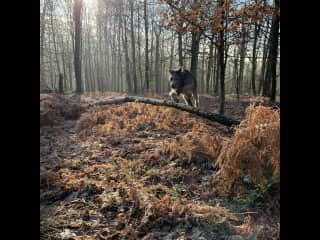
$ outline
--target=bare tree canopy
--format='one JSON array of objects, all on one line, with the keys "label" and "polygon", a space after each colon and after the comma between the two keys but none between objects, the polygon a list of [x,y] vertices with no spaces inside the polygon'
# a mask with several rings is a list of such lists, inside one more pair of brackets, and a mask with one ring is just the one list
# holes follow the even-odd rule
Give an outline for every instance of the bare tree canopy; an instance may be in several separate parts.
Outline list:
[{"label": "bare tree canopy", "polygon": [[59,75],[63,74],[63,92],[85,92],[106,91],[129,92],[136,94],[147,92],[165,93],[169,91],[169,69],[177,69],[181,66],[191,71],[198,82],[198,93],[219,96],[220,102],[219,110],[223,115],[225,94],[250,95],[262,95],[274,100],[280,90],[279,65],[280,5],[279,1],[256,0],[238,1],[201,1],[195,0],[167,1],[97,0],[93,1],[81,0],[42,0],[40,11],[40,71],[41,89],[59,89]]}]

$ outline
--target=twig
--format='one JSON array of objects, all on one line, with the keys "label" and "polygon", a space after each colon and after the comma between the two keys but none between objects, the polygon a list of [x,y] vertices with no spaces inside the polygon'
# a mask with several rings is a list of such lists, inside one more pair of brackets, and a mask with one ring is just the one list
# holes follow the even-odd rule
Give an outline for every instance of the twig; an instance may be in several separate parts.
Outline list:
[{"label": "twig", "polygon": [[238,215],[251,214],[256,214],[259,212],[245,212],[241,213],[230,213],[234,215]]}]

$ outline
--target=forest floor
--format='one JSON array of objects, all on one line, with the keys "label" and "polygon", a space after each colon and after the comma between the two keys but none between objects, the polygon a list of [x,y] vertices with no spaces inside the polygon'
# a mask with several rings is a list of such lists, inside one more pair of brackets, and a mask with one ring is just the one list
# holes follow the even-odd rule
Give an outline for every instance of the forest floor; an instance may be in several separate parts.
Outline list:
[{"label": "forest floor", "polygon": [[[40,211],[41,239],[150,239],[189,239],[218,239],[280,239],[280,212],[279,201],[267,196],[258,195],[256,190],[249,192],[245,198],[230,198],[218,196],[210,181],[217,171],[215,163],[222,145],[232,137],[235,130],[176,109],[137,103],[128,103],[98,107],[92,106],[96,101],[123,95],[114,93],[67,95],[49,94],[40,94]],[[246,109],[250,104],[250,98],[242,97],[238,103],[236,98],[226,96],[225,115],[238,120],[243,120],[246,116]],[[200,96],[201,108],[215,113],[218,108],[218,97]],[[210,141],[216,141],[218,147],[213,149],[208,147]],[[147,97],[164,98],[153,94]]]}]

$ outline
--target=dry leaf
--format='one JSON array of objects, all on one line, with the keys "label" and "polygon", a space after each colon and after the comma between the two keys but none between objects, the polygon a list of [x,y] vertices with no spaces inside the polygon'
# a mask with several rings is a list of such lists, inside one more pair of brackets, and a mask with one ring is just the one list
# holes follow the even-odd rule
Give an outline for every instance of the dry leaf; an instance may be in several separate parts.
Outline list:
[{"label": "dry leaf", "polygon": [[234,215],[231,215],[229,218],[229,220],[234,221],[239,221],[238,217]]},{"label": "dry leaf", "polygon": [[122,213],[118,213],[116,216],[116,218],[123,218],[124,217],[124,213],[120,212]]}]

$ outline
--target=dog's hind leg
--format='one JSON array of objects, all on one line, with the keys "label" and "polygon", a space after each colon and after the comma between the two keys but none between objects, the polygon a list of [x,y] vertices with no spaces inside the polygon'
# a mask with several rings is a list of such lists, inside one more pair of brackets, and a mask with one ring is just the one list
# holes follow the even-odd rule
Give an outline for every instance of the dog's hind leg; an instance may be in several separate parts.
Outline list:
[{"label": "dog's hind leg", "polygon": [[199,98],[196,90],[192,92],[194,93],[192,94],[194,99],[196,109],[197,108],[199,108]]},{"label": "dog's hind leg", "polygon": [[192,106],[193,106],[191,99],[191,96],[189,95],[182,94],[184,100],[187,105]]}]

